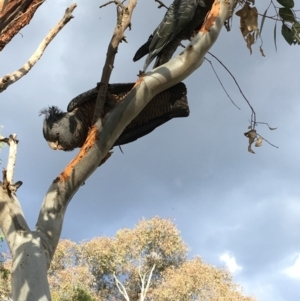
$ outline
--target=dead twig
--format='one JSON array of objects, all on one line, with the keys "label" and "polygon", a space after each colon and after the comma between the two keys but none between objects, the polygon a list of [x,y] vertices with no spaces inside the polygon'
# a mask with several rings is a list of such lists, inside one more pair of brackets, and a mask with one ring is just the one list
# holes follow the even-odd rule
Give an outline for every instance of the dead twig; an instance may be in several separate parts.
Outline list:
[{"label": "dead twig", "polygon": [[63,17],[59,23],[52,29],[40,44],[37,49],[27,62],[18,70],[10,74],[8,74],[0,78],[0,92],[3,92],[9,86],[17,81],[25,75],[26,75],[42,56],[46,48],[54,38],[61,29],[73,18],[72,13],[76,7],[76,4],[72,4],[69,8],[67,8]]},{"label": "dead twig", "polygon": [[251,125],[254,130],[256,123],[256,114],[254,110],[249,101],[244,94],[237,81],[233,75],[227,67],[214,55],[210,52],[206,52],[209,54],[217,60],[229,74],[231,76],[239,90],[241,94],[247,103],[250,108],[252,112],[251,117]]},{"label": "dead twig", "polygon": [[165,7],[167,9],[168,9],[168,5],[167,7],[163,2],[159,0],[156,0],[154,1],[159,3],[159,4],[158,8]]},{"label": "dead twig", "polygon": [[110,1],[100,6],[99,8],[102,8],[106,6],[111,4],[115,4],[123,8],[125,8],[125,6],[120,1],[116,0],[111,0],[113,1]]},{"label": "dead twig", "polygon": [[127,28],[131,29],[131,19],[132,13],[136,5],[137,0],[129,0],[128,6],[124,6],[120,1],[114,0],[107,3],[101,6],[102,7],[112,3],[115,3],[117,6],[117,23],[111,40],[108,46],[107,55],[102,74],[99,86],[93,119],[94,124],[103,114],[103,108],[106,98],[107,89],[110,78],[114,65],[115,58],[120,42],[125,41],[124,33]]},{"label": "dead twig", "polygon": [[211,67],[217,78],[220,84],[227,96],[235,107],[240,110],[241,110],[235,103],[232,99],[227,91],[224,86],[215,69],[214,68],[214,67],[211,61],[206,58],[205,57],[206,61],[208,61],[210,63]]}]

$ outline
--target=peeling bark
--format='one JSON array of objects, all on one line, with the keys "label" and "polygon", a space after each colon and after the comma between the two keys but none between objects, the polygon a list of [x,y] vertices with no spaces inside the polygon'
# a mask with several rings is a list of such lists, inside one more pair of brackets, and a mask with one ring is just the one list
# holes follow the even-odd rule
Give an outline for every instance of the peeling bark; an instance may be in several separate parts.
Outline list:
[{"label": "peeling bark", "polygon": [[38,8],[45,0],[0,0],[0,52],[4,48],[9,41],[25,26],[30,22],[35,13]]}]

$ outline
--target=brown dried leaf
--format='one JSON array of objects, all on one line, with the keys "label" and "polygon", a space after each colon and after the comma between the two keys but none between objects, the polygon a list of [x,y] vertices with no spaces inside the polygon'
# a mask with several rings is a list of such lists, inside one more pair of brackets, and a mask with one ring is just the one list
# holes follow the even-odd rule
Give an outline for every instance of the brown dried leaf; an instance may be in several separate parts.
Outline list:
[{"label": "brown dried leaf", "polygon": [[248,148],[248,152],[255,154],[255,153],[251,148],[251,144],[249,144]]},{"label": "brown dried leaf", "polygon": [[257,136],[256,130],[253,129],[243,134],[248,138],[249,138],[249,142],[248,149],[249,152],[254,154],[255,153],[251,148],[252,143],[254,142]]},{"label": "brown dried leaf", "polygon": [[262,146],[263,138],[260,136],[259,136],[255,144],[256,147],[258,147]]},{"label": "brown dried leaf", "polygon": [[254,138],[255,139],[257,135],[256,130],[253,129],[243,134],[248,138],[252,138],[254,142]]},{"label": "brown dried leaf", "polygon": [[246,38],[247,46],[247,47],[250,51],[250,54],[252,54],[252,50],[251,46],[255,43],[255,40],[254,33],[252,34],[248,34]]},{"label": "brown dried leaf", "polygon": [[255,42],[257,38],[259,33],[258,24],[258,12],[256,8],[257,7],[250,7],[250,3],[246,2],[242,9],[236,12],[236,15],[240,17],[240,27],[242,34],[244,38],[247,43],[247,46],[250,51],[251,54],[252,52],[251,47]]}]

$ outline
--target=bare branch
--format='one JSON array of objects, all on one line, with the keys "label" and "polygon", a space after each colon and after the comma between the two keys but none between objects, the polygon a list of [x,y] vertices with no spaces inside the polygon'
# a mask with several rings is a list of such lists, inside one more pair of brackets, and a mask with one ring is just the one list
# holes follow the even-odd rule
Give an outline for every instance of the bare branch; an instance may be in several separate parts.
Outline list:
[{"label": "bare branch", "polygon": [[[134,9],[136,5],[137,0],[130,0],[127,7],[116,0],[113,2],[117,4],[117,23],[111,40],[108,47],[107,55],[100,82],[99,87],[93,119],[93,123],[97,121],[102,115],[103,108],[106,98],[106,94],[108,85],[113,68],[115,58],[119,45],[121,41],[125,40],[124,32],[131,24],[131,17]],[[110,4],[111,2],[107,3]]]},{"label": "bare branch", "polygon": [[209,63],[210,64],[212,69],[218,80],[220,84],[227,96],[235,107],[240,110],[241,110],[235,103],[230,96],[224,86],[215,69],[211,61],[206,58],[205,58]]},{"label": "bare branch", "polygon": [[7,174],[6,172],[7,181],[11,183],[12,185],[13,181],[14,170],[16,162],[17,146],[18,142],[16,134],[13,134],[9,136],[8,144],[10,145],[9,156],[7,166]]},{"label": "bare branch", "polygon": [[125,7],[122,3],[117,0],[114,0],[110,1],[100,6],[100,8],[102,8],[111,4],[115,4],[123,8],[125,8]]},{"label": "bare branch", "polygon": [[72,13],[76,7],[76,4],[72,4],[69,8],[67,8],[63,17],[59,23],[52,29],[40,44],[35,52],[25,64],[18,70],[10,74],[8,74],[0,78],[0,92],[3,92],[10,85],[14,83],[28,73],[41,57],[46,48],[49,44],[54,38],[61,29],[73,18]]},{"label": "bare branch", "polygon": [[16,138],[16,134],[12,134],[7,138],[1,137],[0,141],[1,140],[6,142],[10,146],[7,168],[3,170],[3,182],[0,182],[0,225],[12,252],[14,252],[13,244],[17,241],[15,240],[20,231],[29,231],[29,228],[25,220],[24,214],[22,210],[21,206],[15,194],[16,190],[21,186],[22,182],[20,181],[16,183],[13,182],[13,178],[15,165],[16,161],[17,147],[18,142]]},{"label": "bare branch", "polygon": [[123,285],[118,279],[115,274],[115,273],[113,274],[116,284],[116,285],[120,293],[122,294],[126,301],[130,301],[129,297],[125,288]]},{"label": "bare branch", "polygon": [[279,147],[273,144],[266,139],[261,136],[261,135],[257,133],[259,135],[260,135],[261,138],[265,141],[272,146],[276,148],[280,148]]},{"label": "bare branch", "polygon": [[141,293],[141,301],[144,301],[146,297],[151,281],[153,273],[154,270],[156,265],[154,264],[149,273],[148,279],[147,281],[146,288],[144,285],[144,280],[147,273],[145,273],[144,277],[143,277]]}]

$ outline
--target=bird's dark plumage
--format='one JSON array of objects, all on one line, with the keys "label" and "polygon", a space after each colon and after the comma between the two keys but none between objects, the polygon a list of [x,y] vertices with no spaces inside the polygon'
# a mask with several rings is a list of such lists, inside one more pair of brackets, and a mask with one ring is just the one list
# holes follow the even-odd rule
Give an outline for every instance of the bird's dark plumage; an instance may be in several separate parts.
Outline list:
[{"label": "bird's dark plumage", "polygon": [[137,61],[145,55],[148,54],[145,62],[143,71],[145,71],[154,58],[157,57],[154,68],[159,66],[169,61],[173,54],[176,50],[182,40],[190,39],[196,31],[200,29],[207,14],[215,0],[175,0],[170,6],[165,15],[162,21],[149,38],[147,42],[139,48],[132,60]]},{"label": "bird's dark plumage", "polygon": [[[55,106],[50,107],[41,111],[45,116],[43,126],[43,134],[52,149],[70,151],[77,147],[81,147],[84,143],[92,123],[98,88],[94,88],[78,96],[71,101],[68,106],[68,112],[63,112]],[[129,143],[149,133],[159,126],[173,118],[180,117],[185,117],[189,115],[189,109],[186,96],[187,92],[184,84],[180,83],[156,95],[132,122],[128,125],[120,136],[115,142],[114,146]],[[134,83],[128,84],[114,84],[109,86],[106,101],[104,108],[104,115],[112,110],[124,97],[133,87]]]}]

